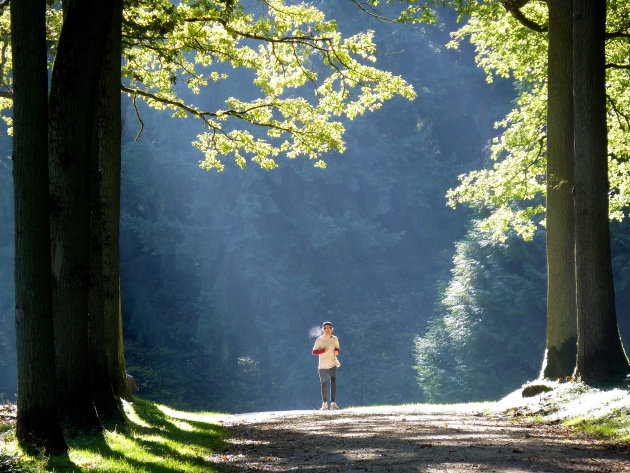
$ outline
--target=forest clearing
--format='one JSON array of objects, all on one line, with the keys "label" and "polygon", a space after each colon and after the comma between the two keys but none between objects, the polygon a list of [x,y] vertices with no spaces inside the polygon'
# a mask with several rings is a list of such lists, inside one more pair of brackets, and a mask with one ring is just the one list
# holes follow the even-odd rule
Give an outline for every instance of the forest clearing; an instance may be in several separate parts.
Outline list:
[{"label": "forest clearing", "polygon": [[[224,471],[628,471],[630,363],[623,345],[630,343],[630,9],[628,1],[322,0],[120,0],[42,1],[0,0],[0,199],[0,407],[0,473],[22,471],[201,473]],[[538,391],[523,382],[539,377],[549,386]]]},{"label": "forest clearing", "polygon": [[[624,412],[630,410],[630,396],[623,390],[601,391],[578,384],[566,383],[545,394],[524,398],[519,390],[497,402],[442,405],[423,404],[350,408],[334,412],[311,410],[278,411],[225,415],[180,412],[139,400],[126,405],[130,423],[127,429],[105,433],[100,444],[82,437],[69,440],[70,450],[68,457],[39,458],[27,465],[2,454],[11,449],[11,428],[5,428],[14,416],[6,405],[0,415],[1,422],[0,471],[4,473],[23,471],[113,471],[162,472],[166,471],[197,472],[355,472],[619,472],[630,471],[630,448]],[[580,420],[590,419],[589,425],[617,423],[615,437],[596,433],[578,425]]]}]

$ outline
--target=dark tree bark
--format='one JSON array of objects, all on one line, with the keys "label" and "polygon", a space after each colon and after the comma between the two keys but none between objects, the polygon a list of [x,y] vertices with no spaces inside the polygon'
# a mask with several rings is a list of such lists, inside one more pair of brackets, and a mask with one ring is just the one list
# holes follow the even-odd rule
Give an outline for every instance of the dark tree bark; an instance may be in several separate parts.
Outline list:
[{"label": "dark tree bark", "polygon": [[12,0],[11,7],[14,94],[13,121],[14,126],[13,147],[13,165],[15,220],[15,286],[18,377],[18,408],[16,433],[19,443],[28,449],[44,447],[48,453],[61,453],[67,450],[59,424],[55,373],[50,261],[47,131],[47,65],[45,35],[45,1]]},{"label": "dark tree bark", "polygon": [[108,329],[107,344],[108,370],[110,381],[118,397],[128,397],[122,326],[120,290],[119,250],[121,164],[121,145],[122,119],[120,89],[121,78],[122,28],[123,4],[122,0],[116,0],[110,40],[110,49],[107,56],[107,72],[106,90],[102,92],[108,104],[109,113],[100,117],[104,126],[109,125],[108,132],[103,141],[108,144],[102,148],[103,178],[102,195],[104,222],[104,235],[107,235],[104,246],[104,263],[105,289],[104,300],[106,325]]},{"label": "dark tree bark", "polygon": [[607,133],[605,91],[605,36],[606,0],[574,0],[574,55],[575,135],[575,234],[578,334],[577,374],[586,382],[607,382],[626,375],[630,370],[621,342],[616,321],[615,298],[611,264],[608,205]]},{"label": "dark tree bark", "polygon": [[573,70],[572,65],[573,19],[571,3],[564,0],[548,0],[549,22],[547,134],[547,150],[546,207],[547,215],[546,234],[548,279],[547,292],[547,324],[545,364],[543,368],[543,376],[551,379],[564,378],[573,374],[576,362],[577,330],[574,242],[573,175]]},{"label": "dark tree bark", "polygon": [[55,314],[56,362],[61,411],[65,422],[74,427],[100,427],[92,401],[90,385],[88,341],[88,314],[90,263],[90,186],[98,185],[90,179],[90,156],[97,148],[96,95],[113,9],[113,0],[78,0],[64,4],[64,19],[51,79],[49,102],[49,142],[50,186],[52,203],[51,218],[51,237],[53,280],[53,305]]},{"label": "dark tree bark", "polygon": [[113,20],[110,29],[98,91],[97,113],[98,127],[98,150],[93,155],[92,172],[99,185],[94,187],[91,197],[92,207],[91,289],[90,298],[90,355],[93,398],[100,417],[115,422],[123,422],[125,418],[120,398],[127,396],[126,381],[122,336],[122,323],[120,311],[119,276],[119,253],[118,249],[119,235],[121,147],[121,118],[120,95],[122,1],[115,0]]}]

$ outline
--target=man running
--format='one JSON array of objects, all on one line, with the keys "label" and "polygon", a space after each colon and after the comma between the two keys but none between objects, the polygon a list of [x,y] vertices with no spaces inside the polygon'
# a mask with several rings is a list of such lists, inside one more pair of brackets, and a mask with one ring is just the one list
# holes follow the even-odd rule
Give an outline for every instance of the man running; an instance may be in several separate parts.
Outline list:
[{"label": "man running", "polygon": [[319,361],[318,368],[321,385],[322,403],[322,410],[328,410],[327,396],[328,390],[328,378],[330,378],[330,401],[331,399],[330,409],[335,410],[339,409],[336,403],[336,378],[337,368],[341,365],[337,358],[340,348],[338,338],[332,334],[333,330],[332,322],[323,322],[322,327],[323,335],[316,339],[313,349],[313,355],[319,355]]}]

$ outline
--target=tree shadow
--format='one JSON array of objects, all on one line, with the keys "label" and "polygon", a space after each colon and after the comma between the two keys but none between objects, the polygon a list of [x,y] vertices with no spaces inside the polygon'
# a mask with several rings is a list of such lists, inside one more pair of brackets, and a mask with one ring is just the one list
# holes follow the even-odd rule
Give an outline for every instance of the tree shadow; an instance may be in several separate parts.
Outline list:
[{"label": "tree shadow", "polygon": [[462,423],[452,427],[443,422],[441,414],[424,414],[421,419],[392,422],[392,415],[371,415],[368,423],[355,416],[341,414],[335,420],[337,426],[331,425],[329,416],[314,416],[308,431],[303,428],[265,422],[226,427],[228,446],[222,461],[218,458],[215,465],[219,470],[237,473],[264,471],[306,471],[310,473],[411,472],[447,471],[460,472],[491,471],[552,471],[559,473],[598,471],[619,471],[619,465],[630,466],[629,446],[590,440],[584,437],[567,437],[567,431],[557,426],[533,425],[515,425],[510,421],[490,419],[476,419],[473,426]]},{"label": "tree shadow", "polygon": [[[106,433],[84,432],[67,439],[71,452],[70,456],[51,457],[47,465],[50,470],[76,473],[83,472],[113,472],[180,473],[184,471],[208,471],[208,456],[223,446],[224,433],[219,425],[199,420],[181,419],[167,415],[156,405],[136,398],[129,406],[128,419],[125,426],[115,432],[118,439],[114,442],[108,439]],[[81,458],[96,458],[93,462],[82,460],[83,464],[79,464],[71,458],[73,451],[82,451]]]}]

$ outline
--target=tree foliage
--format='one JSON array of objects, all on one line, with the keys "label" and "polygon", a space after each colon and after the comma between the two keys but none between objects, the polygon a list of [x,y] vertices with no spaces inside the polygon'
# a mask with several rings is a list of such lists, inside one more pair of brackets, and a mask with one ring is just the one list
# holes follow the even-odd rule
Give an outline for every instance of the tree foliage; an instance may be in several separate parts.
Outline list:
[{"label": "tree foliage", "polygon": [[[232,155],[240,167],[250,159],[267,170],[277,166],[275,159],[280,153],[289,157],[306,156],[315,160],[317,166],[326,166],[321,156],[329,151],[344,151],[342,117],[353,119],[365,112],[379,109],[384,101],[398,95],[414,98],[413,89],[401,78],[373,66],[375,49],[372,30],[345,38],[337,31],[336,21],[328,20],[320,10],[304,4],[294,5],[278,0],[268,0],[263,3],[264,15],[249,13],[243,5],[202,1],[180,3],[175,6],[168,2],[156,5],[169,14],[156,16],[156,6],[140,4],[126,11],[126,26],[123,77],[128,80],[123,89],[134,97],[139,96],[155,108],[170,108],[179,116],[192,115],[201,119],[206,127],[193,144],[205,154],[201,167],[223,169],[222,157]],[[198,94],[202,87],[211,86],[217,88],[236,73],[242,74],[241,69],[247,70],[259,92],[252,96],[226,97],[221,108],[208,111],[203,103],[194,103],[190,94],[184,99],[177,84],[184,84],[192,94]],[[265,137],[251,131],[250,123],[267,129]],[[296,94],[295,89],[309,85],[311,92]],[[160,17],[167,17],[167,22],[160,21]]]},{"label": "tree foliage", "polygon": [[[329,151],[342,152],[345,148],[342,119],[351,119],[381,107],[383,102],[397,95],[412,99],[416,93],[402,78],[374,66],[376,49],[372,30],[344,37],[337,31],[337,24],[315,7],[276,0],[266,0],[258,7],[231,2],[189,1],[175,5],[167,1],[129,1],[124,9],[122,88],[135,101],[139,98],[155,109],[170,109],[176,117],[193,116],[201,120],[203,127],[193,144],[205,154],[201,167],[223,169],[223,157],[231,155],[242,168],[249,159],[267,170],[277,166],[275,159],[281,154],[289,157],[306,156],[315,160],[315,166],[326,166],[322,156]],[[256,87],[236,96],[221,97],[209,102],[199,97],[199,91],[208,87],[217,90],[240,73],[248,76]],[[3,69],[2,105],[5,109],[11,105],[10,53],[9,39],[6,34],[0,41],[1,65]],[[62,23],[60,9],[53,6],[49,11],[49,39],[53,51]],[[8,9],[4,10],[2,22],[8,21]],[[295,91],[304,87],[311,90],[307,93]],[[252,125],[266,131],[262,134],[255,131]]]},{"label": "tree foliage", "polygon": [[[494,162],[491,166],[464,174],[460,178],[460,185],[450,190],[447,194],[450,205],[464,204],[491,210],[483,222],[485,227],[491,228],[499,239],[511,228],[527,239],[532,238],[537,225],[545,220],[536,217],[544,214],[545,173],[546,145],[547,10],[544,2],[527,2],[518,15],[509,9],[509,2],[443,2],[455,7],[467,22],[454,34],[450,46],[455,47],[468,38],[475,47],[476,61],[486,71],[488,82],[500,77],[511,77],[519,84],[520,94],[513,110],[496,125],[503,132],[492,142],[491,157]],[[630,52],[628,7],[624,2],[608,1],[606,54],[607,58],[607,94],[609,151],[610,219],[621,220],[628,202],[628,157],[629,153],[627,135],[630,128],[630,94],[627,86],[630,76],[627,61]],[[532,31],[532,24],[538,31]]]}]

